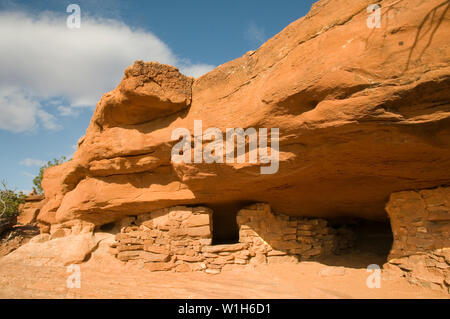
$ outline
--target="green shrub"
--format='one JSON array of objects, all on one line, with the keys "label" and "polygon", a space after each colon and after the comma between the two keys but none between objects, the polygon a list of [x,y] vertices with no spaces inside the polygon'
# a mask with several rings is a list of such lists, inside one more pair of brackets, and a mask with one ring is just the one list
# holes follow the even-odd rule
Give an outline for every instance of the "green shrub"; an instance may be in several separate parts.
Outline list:
[{"label": "green shrub", "polygon": [[15,224],[16,217],[19,213],[19,205],[25,202],[26,195],[21,192],[16,192],[7,188],[5,181],[1,182],[0,195],[0,233],[7,229],[11,226]]},{"label": "green shrub", "polygon": [[41,167],[38,175],[33,180],[34,188],[35,192],[39,194],[43,194],[43,189],[41,184],[42,182],[44,172],[47,168],[59,165],[67,161],[66,157],[62,156],[60,159],[56,159],[56,158],[51,161],[48,161],[45,165]]}]

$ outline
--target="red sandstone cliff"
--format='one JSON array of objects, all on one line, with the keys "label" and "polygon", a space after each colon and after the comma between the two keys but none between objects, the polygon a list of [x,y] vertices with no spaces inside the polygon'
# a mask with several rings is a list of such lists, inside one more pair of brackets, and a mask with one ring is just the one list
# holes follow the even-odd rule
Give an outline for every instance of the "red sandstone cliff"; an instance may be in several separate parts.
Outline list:
[{"label": "red sandstone cliff", "polygon": [[[161,208],[182,204],[224,205],[267,201],[275,211],[290,215],[323,217],[354,216],[372,219],[386,218],[384,207],[391,193],[404,190],[427,188],[450,184],[450,62],[448,1],[436,0],[379,1],[382,8],[381,29],[371,29],[366,26],[368,0],[327,1],[323,0],[314,5],[308,15],[294,22],[260,48],[224,65],[195,80],[180,74],[176,68],[156,63],[136,62],[125,71],[125,76],[116,89],[104,95],[98,104],[89,126],[72,161],[45,171],[43,185],[47,202],[37,218],[42,225],[55,224],[74,219],[81,219],[101,225],[131,214],[137,215]],[[203,120],[203,128],[280,128],[280,166],[277,175],[260,175],[260,164],[173,164],[170,160],[172,130],[181,127],[193,130],[194,120]]]}]

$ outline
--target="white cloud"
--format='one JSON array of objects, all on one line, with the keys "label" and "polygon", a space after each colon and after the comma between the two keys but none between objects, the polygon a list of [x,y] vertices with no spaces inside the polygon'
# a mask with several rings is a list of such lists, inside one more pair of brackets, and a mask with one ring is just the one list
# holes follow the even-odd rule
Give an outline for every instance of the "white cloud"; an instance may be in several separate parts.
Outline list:
[{"label": "white cloud", "polygon": [[19,164],[23,166],[30,167],[31,167],[35,166],[40,167],[46,164],[46,162],[38,159],[29,158],[25,158],[27,159],[22,160]]},{"label": "white cloud", "polygon": [[49,130],[57,130],[62,129],[62,126],[57,123],[56,120],[55,116],[41,109],[40,108],[37,112],[37,115],[41,122],[44,127],[45,128]]},{"label": "white cloud", "polygon": [[191,76],[195,78],[199,77],[209,72],[210,71],[215,68],[215,66],[206,64],[197,64],[199,65],[184,66],[180,67],[180,72],[187,75]]},{"label": "white cloud", "polygon": [[247,30],[246,28],[245,36],[254,43],[259,46],[263,44],[267,39],[264,28],[258,26],[253,22],[249,24]]},{"label": "white cloud", "polygon": [[80,113],[79,109],[68,106],[61,106],[61,105],[57,107],[58,110],[60,115],[62,116],[66,116],[77,117]]},{"label": "white cloud", "polygon": [[20,132],[33,130],[36,126],[37,111],[39,108],[39,103],[25,92],[17,88],[4,88],[0,87],[0,129],[16,132]]},{"label": "white cloud", "polygon": [[[132,29],[119,21],[87,17],[82,15],[81,29],[69,29],[66,25],[66,15],[43,14],[37,17],[32,17],[20,12],[0,12],[0,39],[1,43],[0,58],[0,129],[16,132],[29,131],[41,126],[47,129],[60,129],[56,116],[52,115],[56,107],[60,116],[75,116],[78,112],[72,109],[78,107],[94,106],[103,94],[113,89],[122,78],[124,69],[136,60],[155,61],[178,66],[183,73],[196,77],[210,70],[213,66],[201,64],[197,65],[186,63],[175,55],[166,44],[149,31]],[[65,102],[64,106],[47,103],[53,99],[59,99]]]}]

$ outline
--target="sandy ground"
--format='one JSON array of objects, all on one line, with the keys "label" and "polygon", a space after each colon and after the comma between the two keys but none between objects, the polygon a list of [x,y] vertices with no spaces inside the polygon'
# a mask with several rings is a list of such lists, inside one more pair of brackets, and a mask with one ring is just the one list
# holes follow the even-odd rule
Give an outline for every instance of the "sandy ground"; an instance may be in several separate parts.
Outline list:
[{"label": "sandy ground", "polygon": [[388,276],[383,274],[380,288],[367,288],[366,281],[369,274],[363,265],[380,262],[380,257],[367,255],[354,255],[338,256],[319,262],[303,262],[296,264],[262,265],[224,271],[218,275],[211,275],[196,273],[150,272],[135,265],[128,266],[104,256],[99,257],[94,255],[89,261],[81,265],[81,288],[67,288],[66,282],[69,275],[66,267],[44,266],[35,266],[6,262],[0,258],[0,298],[334,298],[450,298],[446,293],[412,285],[404,278],[396,276]]}]

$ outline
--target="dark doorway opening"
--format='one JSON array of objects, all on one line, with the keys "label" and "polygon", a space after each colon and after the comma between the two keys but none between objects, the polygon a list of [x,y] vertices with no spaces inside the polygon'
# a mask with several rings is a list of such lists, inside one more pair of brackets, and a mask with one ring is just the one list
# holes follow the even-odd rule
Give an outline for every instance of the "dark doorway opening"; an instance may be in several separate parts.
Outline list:
[{"label": "dark doorway opening", "polygon": [[113,231],[114,227],[115,229],[116,223],[114,222],[109,222],[111,223],[104,224],[99,227],[99,230],[103,232],[109,232]]},{"label": "dark doorway opening", "polygon": [[319,258],[324,264],[335,266],[341,266],[353,268],[366,268],[371,264],[376,264],[380,266],[387,262],[389,254],[393,244],[393,236],[389,219],[382,221],[374,221],[362,219],[352,218],[351,219],[329,220],[330,225],[336,229],[349,228],[353,233],[352,247],[336,254]]},{"label": "dark doorway opening", "polygon": [[360,220],[357,225],[355,229],[356,240],[355,241],[355,252],[359,253],[368,254],[372,254],[378,256],[386,262],[393,243],[393,236],[389,220],[381,222],[364,220]]},{"label": "dark doorway opening", "polygon": [[237,203],[221,203],[223,204],[210,205],[210,207],[213,211],[213,238],[212,243],[213,245],[224,244],[233,244],[239,242],[239,230],[236,219],[237,214],[239,210],[243,208],[247,204]]}]

